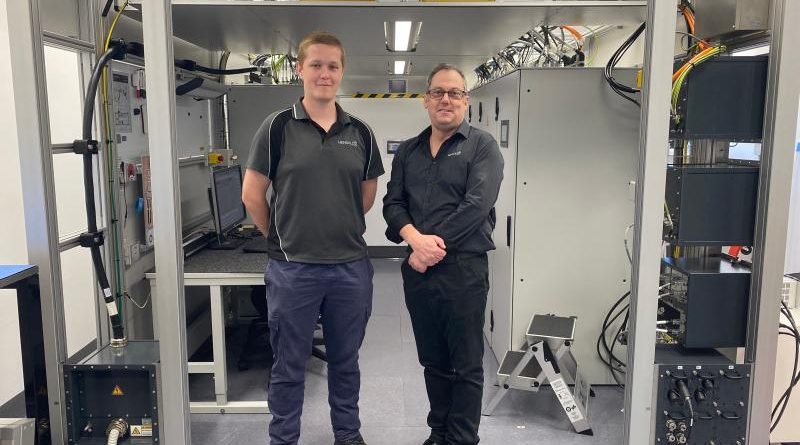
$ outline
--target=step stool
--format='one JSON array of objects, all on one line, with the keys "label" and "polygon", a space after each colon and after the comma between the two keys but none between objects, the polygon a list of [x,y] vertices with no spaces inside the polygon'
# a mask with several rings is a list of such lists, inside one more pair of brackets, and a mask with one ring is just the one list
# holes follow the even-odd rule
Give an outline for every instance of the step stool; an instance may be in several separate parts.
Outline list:
[{"label": "step stool", "polygon": [[[573,341],[576,318],[537,314],[533,316],[526,333],[527,349],[523,351],[508,351],[504,357],[497,374],[500,388],[483,411],[483,415],[490,416],[500,402],[510,389],[538,392],[542,384],[549,383],[571,423],[579,434],[592,436],[593,432],[588,421],[588,400],[592,389],[577,371],[577,363],[571,351],[571,345]],[[575,383],[573,391],[564,381],[565,375]]]}]

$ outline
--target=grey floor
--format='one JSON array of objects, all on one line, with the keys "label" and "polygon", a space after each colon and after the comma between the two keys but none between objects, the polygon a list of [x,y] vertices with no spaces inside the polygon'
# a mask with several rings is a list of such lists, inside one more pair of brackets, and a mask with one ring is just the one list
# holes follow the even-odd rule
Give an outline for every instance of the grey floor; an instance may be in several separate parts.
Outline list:
[{"label": "grey floor", "polygon": [[[387,260],[375,260],[375,287],[373,312],[360,358],[362,381],[360,404],[363,436],[369,445],[419,445],[427,438],[429,431],[425,423],[428,407],[421,367],[417,361],[411,325],[404,303],[398,262]],[[480,430],[481,444],[496,445],[527,444],[621,444],[623,435],[623,392],[613,387],[595,387],[596,397],[590,400],[590,420],[594,433],[593,437],[575,434],[549,387],[537,393],[513,391],[503,400],[492,416],[482,418]],[[269,415],[217,414],[192,414],[192,443],[196,445],[249,444],[266,444]],[[333,440],[328,414],[326,372],[324,364],[316,359],[310,359],[308,368],[300,445],[331,445]],[[241,373],[235,368],[244,330],[234,331],[229,345],[229,399],[234,400],[264,400],[268,362],[266,358],[256,362],[250,370]],[[190,382],[191,400],[212,400],[213,384],[209,376],[191,375]],[[494,386],[497,364],[488,349],[485,361],[486,385],[484,403],[497,390]]]}]

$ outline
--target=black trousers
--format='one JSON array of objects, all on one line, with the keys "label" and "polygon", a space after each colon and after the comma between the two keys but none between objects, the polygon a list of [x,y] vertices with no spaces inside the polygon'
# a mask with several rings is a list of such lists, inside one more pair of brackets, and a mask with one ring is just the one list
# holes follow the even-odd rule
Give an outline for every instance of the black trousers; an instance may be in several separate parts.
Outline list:
[{"label": "black trousers", "polygon": [[438,444],[455,445],[473,445],[479,443],[478,430],[480,420],[483,388],[483,355],[484,351],[483,332],[487,294],[489,288],[487,255],[450,253],[441,262],[421,274],[409,266],[407,260],[401,265],[406,303],[412,322],[419,360],[423,368],[430,408],[428,423],[432,431],[431,436]]}]

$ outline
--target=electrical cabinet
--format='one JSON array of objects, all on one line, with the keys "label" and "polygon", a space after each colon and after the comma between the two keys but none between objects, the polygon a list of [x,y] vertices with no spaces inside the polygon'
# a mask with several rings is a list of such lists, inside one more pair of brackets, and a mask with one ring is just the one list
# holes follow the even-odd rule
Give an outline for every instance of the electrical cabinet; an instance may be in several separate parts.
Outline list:
[{"label": "electrical cabinet", "polygon": [[[491,254],[491,294],[488,301],[485,333],[499,362],[507,350],[522,348],[528,323],[534,314],[552,314],[577,317],[573,352],[587,381],[592,384],[606,384],[614,381],[595,353],[595,342],[601,329],[604,314],[619,297],[629,289],[630,269],[623,242],[627,226],[634,222],[634,193],[639,141],[639,109],[615,94],[608,86],[600,68],[537,68],[518,70],[470,92],[470,124],[494,134],[505,161],[504,178],[496,207],[497,223],[494,233],[495,250]],[[620,69],[615,71],[616,79],[631,85],[635,84],[636,70]]]}]

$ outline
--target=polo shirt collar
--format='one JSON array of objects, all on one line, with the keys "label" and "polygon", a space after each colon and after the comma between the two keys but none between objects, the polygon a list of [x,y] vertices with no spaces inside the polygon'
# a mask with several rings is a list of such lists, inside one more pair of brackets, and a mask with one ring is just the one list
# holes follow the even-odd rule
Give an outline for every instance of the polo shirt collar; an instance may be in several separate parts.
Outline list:
[{"label": "polo shirt collar", "polygon": [[[466,140],[469,136],[471,127],[466,119],[464,119],[457,129],[454,134],[460,134]],[[432,132],[432,127],[428,125],[418,136],[419,141],[426,141],[429,139]]]},{"label": "polo shirt collar", "polygon": [[[311,120],[307,113],[302,103],[303,96],[292,106],[292,117],[297,120]],[[340,106],[337,101],[335,104],[337,115],[337,122],[342,125],[349,124],[351,121],[350,117]]]}]

